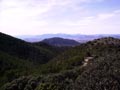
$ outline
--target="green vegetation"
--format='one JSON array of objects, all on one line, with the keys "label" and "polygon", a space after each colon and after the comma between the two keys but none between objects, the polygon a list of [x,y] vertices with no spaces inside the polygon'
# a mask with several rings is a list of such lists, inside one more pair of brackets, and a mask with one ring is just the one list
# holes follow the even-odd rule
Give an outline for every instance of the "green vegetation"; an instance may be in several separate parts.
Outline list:
[{"label": "green vegetation", "polygon": [[33,71],[34,67],[33,63],[28,61],[22,60],[18,58],[14,57],[2,52],[0,52],[0,86],[5,83],[13,80],[16,78],[17,78],[23,75],[28,75],[32,73],[33,73],[34,69]]},{"label": "green vegetation", "polygon": [[49,45],[45,43],[28,43],[12,37],[2,34],[1,33],[0,39],[0,43],[4,43],[0,45],[0,90],[120,90],[120,40],[110,37],[98,39],[79,45],[80,46],[65,48],[67,47],[54,47]]},{"label": "green vegetation", "polygon": [[4,83],[9,82],[21,76],[32,75],[34,75],[40,73],[39,70],[41,68],[39,68],[41,64],[46,63],[56,55],[61,52],[56,52],[56,50],[52,49],[53,47],[49,45],[46,44],[46,48],[45,45],[39,46],[29,43],[26,42],[15,38],[4,34],[2,33],[0,33],[0,44],[1,42],[0,47],[0,85],[1,87]]},{"label": "green vegetation", "polygon": [[41,63],[46,63],[48,61],[53,58],[54,54],[54,53],[47,49],[41,47],[37,48],[39,47],[33,45],[30,43],[28,43],[24,41],[20,40],[10,36],[0,33],[0,44],[1,42],[0,46],[0,50],[7,53],[11,55],[19,58],[23,59],[27,60],[26,59],[31,61],[35,63],[39,63],[43,64]]}]

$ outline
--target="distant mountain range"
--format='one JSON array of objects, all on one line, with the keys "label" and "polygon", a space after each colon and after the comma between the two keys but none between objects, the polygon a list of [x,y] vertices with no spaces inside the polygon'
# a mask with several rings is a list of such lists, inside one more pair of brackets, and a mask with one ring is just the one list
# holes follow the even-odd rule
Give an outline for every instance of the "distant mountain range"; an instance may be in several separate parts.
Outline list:
[{"label": "distant mountain range", "polygon": [[77,41],[81,43],[82,41],[82,43],[96,39],[104,37],[109,37],[120,38],[120,34],[104,34],[90,35],[89,35],[75,34],[45,34],[41,35],[36,35],[32,36],[34,35],[30,35],[16,36],[16,37],[24,40],[28,42],[36,42],[41,41],[47,38],[51,38],[58,37],[68,39],[72,39]]}]

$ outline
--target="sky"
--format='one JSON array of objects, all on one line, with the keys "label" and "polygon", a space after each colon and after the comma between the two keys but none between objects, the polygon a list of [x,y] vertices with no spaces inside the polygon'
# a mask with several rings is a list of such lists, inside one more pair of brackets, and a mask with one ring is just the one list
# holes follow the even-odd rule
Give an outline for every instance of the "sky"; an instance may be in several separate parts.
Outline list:
[{"label": "sky", "polygon": [[47,34],[51,33],[53,34],[57,33],[76,34],[120,34],[120,0],[0,0],[0,32],[1,32],[12,35],[34,35]]}]

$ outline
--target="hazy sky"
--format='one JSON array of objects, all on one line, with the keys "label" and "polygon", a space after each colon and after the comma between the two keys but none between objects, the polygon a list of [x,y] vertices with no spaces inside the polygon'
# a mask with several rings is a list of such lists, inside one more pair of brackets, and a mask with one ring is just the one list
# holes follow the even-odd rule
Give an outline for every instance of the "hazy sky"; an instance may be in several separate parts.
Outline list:
[{"label": "hazy sky", "polygon": [[120,0],[0,0],[0,32],[2,32],[13,35],[33,35],[38,34],[53,33],[57,33],[80,34],[120,34]]}]

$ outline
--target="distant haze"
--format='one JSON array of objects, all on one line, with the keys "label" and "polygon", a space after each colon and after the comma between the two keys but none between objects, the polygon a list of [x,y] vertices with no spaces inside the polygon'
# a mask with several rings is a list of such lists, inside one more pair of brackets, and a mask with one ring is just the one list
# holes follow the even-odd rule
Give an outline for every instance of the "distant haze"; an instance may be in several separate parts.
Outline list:
[{"label": "distant haze", "polygon": [[58,37],[66,39],[70,39],[75,40],[79,42],[83,42],[81,43],[85,42],[100,38],[105,37],[110,37],[119,38],[120,40],[120,34],[104,34],[90,35],[75,34],[70,35],[72,34],[45,34],[41,35],[28,35],[14,36],[16,37],[24,40],[28,42],[38,42],[45,39],[54,38],[54,37],[57,38],[55,37],[59,38]]},{"label": "distant haze", "polygon": [[76,34],[120,34],[120,0],[0,0],[0,32],[1,32],[12,35],[37,35],[50,33],[54,34],[57,33]]}]

